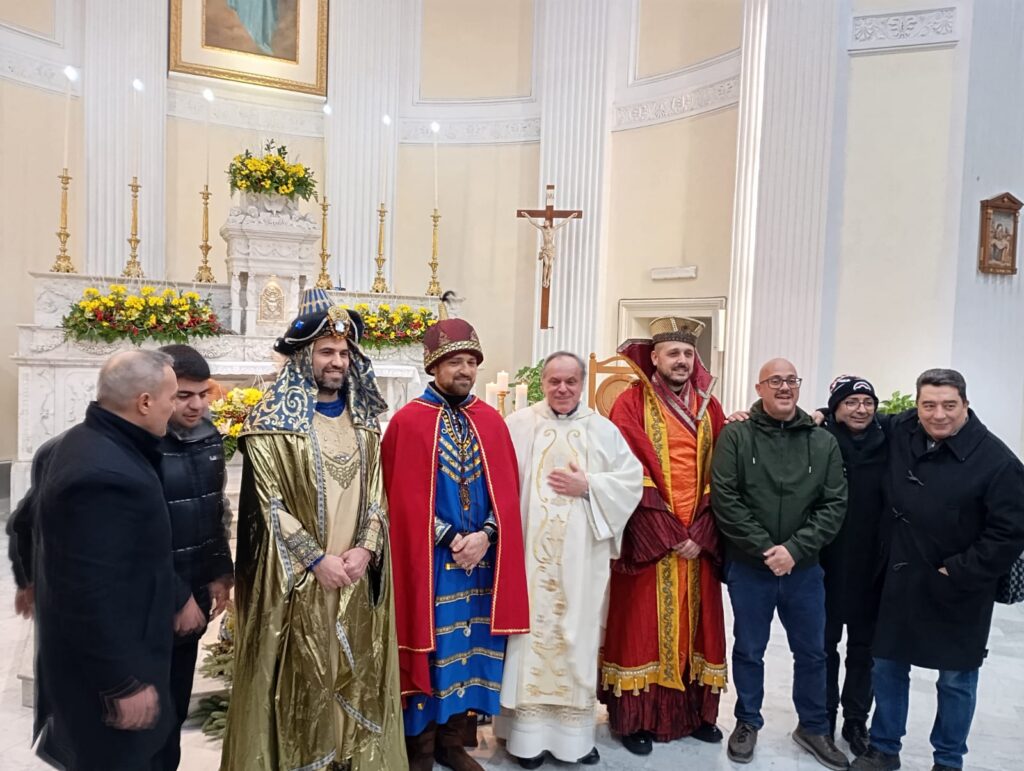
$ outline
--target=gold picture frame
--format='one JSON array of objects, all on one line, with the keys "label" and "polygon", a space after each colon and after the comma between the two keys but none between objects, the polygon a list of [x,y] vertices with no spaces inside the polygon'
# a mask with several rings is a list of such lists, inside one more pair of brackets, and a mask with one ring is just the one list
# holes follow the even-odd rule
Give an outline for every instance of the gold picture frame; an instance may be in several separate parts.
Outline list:
[{"label": "gold picture frame", "polygon": [[329,0],[170,0],[169,71],[190,74],[322,96],[327,94],[327,57]]},{"label": "gold picture frame", "polygon": [[1017,249],[1020,212],[1024,204],[1008,192],[980,202],[981,216],[979,242],[979,271],[983,273],[1009,275],[1015,275],[1017,271]]}]

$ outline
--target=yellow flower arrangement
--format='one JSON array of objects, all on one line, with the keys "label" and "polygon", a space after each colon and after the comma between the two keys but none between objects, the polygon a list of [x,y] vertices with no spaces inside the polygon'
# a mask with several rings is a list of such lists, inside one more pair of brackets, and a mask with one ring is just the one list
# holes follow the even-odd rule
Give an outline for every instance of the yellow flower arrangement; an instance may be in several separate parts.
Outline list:
[{"label": "yellow flower arrangement", "polygon": [[158,296],[151,286],[142,286],[136,294],[130,294],[126,285],[111,284],[105,296],[95,286],[84,289],[80,300],[73,304],[61,322],[68,339],[111,342],[125,338],[138,343],[148,338],[163,342],[185,342],[193,338],[215,336],[222,333],[223,329],[208,300],[204,301],[196,292],[181,293],[169,287]]},{"label": "yellow flower arrangement", "polygon": [[276,193],[291,198],[299,197],[306,201],[311,197],[316,198],[316,183],[313,172],[300,163],[289,163],[287,159],[287,147],[278,145],[272,139],[264,147],[264,156],[253,156],[249,150],[235,156],[229,165],[227,172],[232,193],[237,190]]},{"label": "yellow flower arrangement", "polygon": [[224,442],[226,459],[230,460],[237,449],[237,442],[243,428],[244,422],[248,415],[263,397],[263,390],[255,387],[241,388],[236,387],[227,392],[221,399],[216,400],[210,404],[211,418],[215,426],[222,435]]},{"label": "yellow flower arrangement", "polygon": [[379,348],[387,346],[402,346],[422,343],[423,336],[427,329],[437,323],[435,315],[426,307],[413,308],[405,303],[394,307],[382,302],[373,309],[366,303],[358,303],[355,308],[362,316],[365,326],[361,344],[369,348]]}]

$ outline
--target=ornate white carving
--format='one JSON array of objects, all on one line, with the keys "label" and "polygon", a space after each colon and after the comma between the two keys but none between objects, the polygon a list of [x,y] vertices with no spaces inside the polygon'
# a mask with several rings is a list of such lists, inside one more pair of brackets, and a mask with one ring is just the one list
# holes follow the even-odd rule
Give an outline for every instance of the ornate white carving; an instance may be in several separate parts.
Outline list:
[{"label": "ornate white carving", "polygon": [[717,82],[669,95],[617,106],[615,110],[615,130],[633,128],[670,121],[707,112],[736,104],[739,96],[739,77],[731,77]]},{"label": "ornate white carving", "polygon": [[[39,56],[3,47],[0,51],[0,77],[31,86],[61,93],[65,92],[67,80],[63,73],[65,63],[53,58]],[[72,85],[72,93],[77,97],[81,95],[81,79]]]},{"label": "ornate white carving", "polygon": [[229,86],[222,81],[217,84],[217,98],[211,106],[204,100],[199,86],[177,81],[173,73],[168,82],[168,97],[167,114],[173,117],[205,123],[208,114],[211,123],[236,127],[272,134],[284,134],[322,138],[324,130],[324,118],[321,106],[322,100],[316,98],[286,99],[270,99],[254,93],[251,89],[236,97]]},{"label": "ornate white carving", "polygon": [[[511,143],[540,141],[541,122],[539,117],[499,117],[501,118],[458,119],[445,121],[437,135],[438,144]],[[430,128],[431,120],[409,118],[401,120],[400,131],[400,141],[404,143],[433,143],[434,135]]]},{"label": "ornate white carving", "polygon": [[957,6],[934,9],[854,16],[850,28],[850,37],[847,49],[852,53],[924,46],[954,46],[960,38],[960,26]]}]

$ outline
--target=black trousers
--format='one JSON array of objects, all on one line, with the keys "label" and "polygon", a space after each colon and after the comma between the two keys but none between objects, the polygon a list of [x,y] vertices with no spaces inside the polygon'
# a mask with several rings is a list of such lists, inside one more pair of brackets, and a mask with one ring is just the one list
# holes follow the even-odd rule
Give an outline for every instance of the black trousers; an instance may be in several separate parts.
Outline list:
[{"label": "black trousers", "polygon": [[[830,722],[834,732],[839,706],[843,706],[843,720],[867,721],[872,706],[873,694],[871,674],[872,670],[872,653],[871,648],[875,627],[873,620],[844,623],[843,619],[827,613],[825,626],[826,678],[826,705]],[[838,649],[845,625],[847,634],[845,674],[840,692],[840,655]]]},{"label": "black trousers", "polygon": [[172,728],[164,747],[155,760],[154,768],[164,771],[177,771],[181,754],[180,743],[181,728],[187,718],[192,689],[200,639],[198,635],[182,640],[177,640],[173,649],[170,676],[170,693],[175,713]]}]

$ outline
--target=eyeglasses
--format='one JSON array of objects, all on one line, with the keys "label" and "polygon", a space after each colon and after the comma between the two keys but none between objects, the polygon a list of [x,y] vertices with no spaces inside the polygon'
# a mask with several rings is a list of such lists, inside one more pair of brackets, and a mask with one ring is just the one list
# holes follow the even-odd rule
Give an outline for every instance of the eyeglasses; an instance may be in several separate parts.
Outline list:
[{"label": "eyeglasses", "polygon": [[785,378],[778,376],[774,376],[759,382],[759,386],[767,384],[772,389],[777,390],[781,389],[784,385],[792,389],[799,388],[802,382],[802,378],[792,376]]},{"label": "eyeglasses", "polygon": [[867,398],[865,399],[852,399],[844,400],[843,405],[846,408],[851,411],[855,411],[860,408],[863,408],[868,411],[872,411],[875,406],[874,400]]}]

